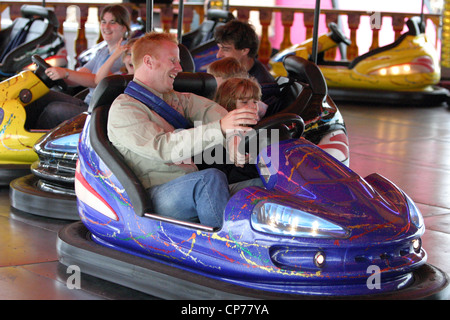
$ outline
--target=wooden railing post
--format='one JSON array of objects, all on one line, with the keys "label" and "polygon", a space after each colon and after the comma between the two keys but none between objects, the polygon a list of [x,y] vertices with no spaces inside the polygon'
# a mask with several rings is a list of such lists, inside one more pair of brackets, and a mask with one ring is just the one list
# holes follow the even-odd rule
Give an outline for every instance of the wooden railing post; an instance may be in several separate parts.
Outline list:
[{"label": "wooden railing post", "polygon": [[171,26],[172,28],[173,16],[173,7],[171,6],[163,6],[161,9],[161,19],[162,27],[163,31],[168,32],[170,32]]},{"label": "wooden railing post", "polygon": [[405,18],[406,17],[397,15],[392,17],[392,25],[395,35],[395,39],[399,39],[398,38],[401,34],[403,30],[405,22]]},{"label": "wooden railing post", "polygon": [[372,42],[370,47],[369,50],[373,50],[379,47],[379,30],[381,29],[376,28],[372,28]]},{"label": "wooden railing post", "polygon": [[62,34],[63,32],[63,24],[66,18],[66,15],[67,5],[63,4],[59,5],[55,5],[54,7],[54,11],[58,20],[59,24],[58,32]]},{"label": "wooden railing post", "polygon": [[87,41],[85,35],[85,24],[87,20],[88,12],[88,5],[80,5],[80,26],[77,40],[76,45],[76,52],[78,56],[80,54],[87,49]]},{"label": "wooden railing post", "polygon": [[[325,53],[325,60],[335,60],[336,57],[337,47],[336,47],[328,49]],[[337,23],[338,19],[338,15],[333,13],[331,14],[326,14],[326,21],[327,27],[332,22]]]},{"label": "wooden railing post", "polygon": [[202,23],[204,21],[205,17],[205,10],[204,6],[199,6],[201,7],[196,7],[196,11],[199,16],[199,23]]},{"label": "wooden railing post", "polygon": [[241,8],[237,10],[237,20],[245,22],[248,22],[249,20],[250,14],[250,10],[246,8]]},{"label": "wooden railing post", "polygon": [[259,17],[260,23],[262,27],[260,42],[258,53],[258,59],[264,64],[268,64],[271,55],[272,49],[271,44],[269,40],[269,27],[271,23],[272,17],[272,10],[262,9],[258,12],[260,13]]},{"label": "wooden railing post", "polygon": [[183,27],[183,33],[186,33],[190,31],[194,15],[194,11],[192,7],[187,7],[185,8],[184,8]]},{"label": "wooden railing post", "polygon": [[358,56],[359,52],[356,39],[357,39],[357,30],[359,26],[360,22],[360,15],[358,14],[349,14],[348,17],[348,23],[350,30],[350,36],[351,44],[348,46],[347,51],[347,58],[348,60],[352,60]]},{"label": "wooden railing post", "polygon": [[18,3],[10,6],[10,17],[12,21],[13,21],[19,17],[21,17],[20,9],[22,5],[23,4]]},{"label": "wooden railing post", "polygon": [[286,10],[283,10],[281,13],[282,24],[284,29],[283,30],[283,39],[280,45],[280,51],[292,46],[292,43],[290,38],[291,32],[291,28],[293,24],[294,16],[294,12]]},{"label": "wooden railing post", "polygon": [[314,20],[314,13],[312,12],[304,12],[303,15],[303,22],[306,29],[306,32],[305,39],[309,39],[312,38],[313,34]]}]

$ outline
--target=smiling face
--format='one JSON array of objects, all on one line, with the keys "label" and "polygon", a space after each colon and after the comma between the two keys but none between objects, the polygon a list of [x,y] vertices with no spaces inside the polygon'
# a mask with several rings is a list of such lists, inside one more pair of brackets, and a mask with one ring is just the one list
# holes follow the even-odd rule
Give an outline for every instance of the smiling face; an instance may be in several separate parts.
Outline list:
[{"label": "smiling face", "polygon": [[219,49],[216,55],[218,59],[221,59],[227,57],[234,58],[240,62],[242,62],[243,58],[247,58],[249,49],[248,48],[240,49],[236,49],[234,44],[232,43],[219,43],[218,45]]},{"label": "smiling face", "polygon": [[125,51],[123,56],[122,61],[126,69],[128,74],[134,74],[134,67],[132,63],[131,55],[131,51],[129,49]]},{"label": "smiling face", "polygon": [[179,51],[178,45],[174,42],[163,40],[165,41],[160,41],[160,44],[153,54],[144,56],[144,63],[150,68],[148,80],[151,81],[151,87],[161,93],[165,93],[173,90],[173,83],[177,74],[183,70],[180,64]]},{"label": "smiling face", "polygon": [[125,26],[119,24],[111,12],[106,12],[103,16],[100,27],[102,36],[105,41],[109,44],[114,44],[121,40],[124,36],[127,30]]},{"label": "smiling face", "polygon": [[240,108],[247,107],[255,109],[258,109],[258,103],[260,102],[261,94],[261,90],[259,85],[255,80],[248,78],[230,78],[226,80],[218,87],[214,100],[218,103],[224,107],[229,111]]}]

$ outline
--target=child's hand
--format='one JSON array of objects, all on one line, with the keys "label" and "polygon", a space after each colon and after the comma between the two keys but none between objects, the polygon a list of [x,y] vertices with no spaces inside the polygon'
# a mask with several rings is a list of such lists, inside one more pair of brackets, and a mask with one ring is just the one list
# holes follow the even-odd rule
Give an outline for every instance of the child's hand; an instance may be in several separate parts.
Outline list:
[{"label": "child's hand", "polygon": [[111,55],[115,57],[116,59],[120,57],[129,47],[127,43],[126,43],[122,45],[123,39],[122,37],[119,42],[117,44]]},{"label": "child's hand", "polygon": [[241,154],[238,150],[238,146],[241,140],[241,138],[239,135],[235,135],[228,140],[228,145],[227,145],[230,161],[231,161],[238,167],[242,167],[247,163],[249,162],[249,155],[245,155]]}]

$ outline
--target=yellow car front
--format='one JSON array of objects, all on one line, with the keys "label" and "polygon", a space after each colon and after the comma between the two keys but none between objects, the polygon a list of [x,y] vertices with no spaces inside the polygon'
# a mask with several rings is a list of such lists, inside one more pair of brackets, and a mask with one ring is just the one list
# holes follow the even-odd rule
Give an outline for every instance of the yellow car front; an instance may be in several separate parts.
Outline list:
[{"label": "yellow car front", "polygon": [[0,83],[0,124],[0,164],[30,164],[38,158],[36,153],[33,151],[33,147],[37,140],[47,132],[43,130],[27,130],[25,127],[26,116],[25,105],[26,105],[41,97],[49,91],[48,87],[31,71],[24,71]]},{"label": "yellow car front", "polygon": [[436,51],[432,44],[428,42],[425,35],[421,34],[416,36],[409,35],[396,46],[387,50],[381,50],[372,54],[364,55],[357,59],[355,64],[348,67],[342,66],[330,66],[322,65],[320,68],[330,88],[336,87],[387,90],[394,91],[427,90],[439,82],[440,76],[440,66]]}]

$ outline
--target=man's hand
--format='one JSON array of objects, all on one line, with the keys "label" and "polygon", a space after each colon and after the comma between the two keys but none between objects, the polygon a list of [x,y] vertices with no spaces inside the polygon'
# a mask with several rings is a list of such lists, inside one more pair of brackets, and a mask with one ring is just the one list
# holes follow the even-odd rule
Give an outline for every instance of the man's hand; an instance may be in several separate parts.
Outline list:
[{"label": "man's hand", "polygon": [[253,108],[240,108],[231,111],[225,116],[220,120],[221,129],[223,134],[226,135],[227,131],[242,131],[246,132],[252,128],[248,126],[252,126],[258,123],[258,119],[257,110]]}]

